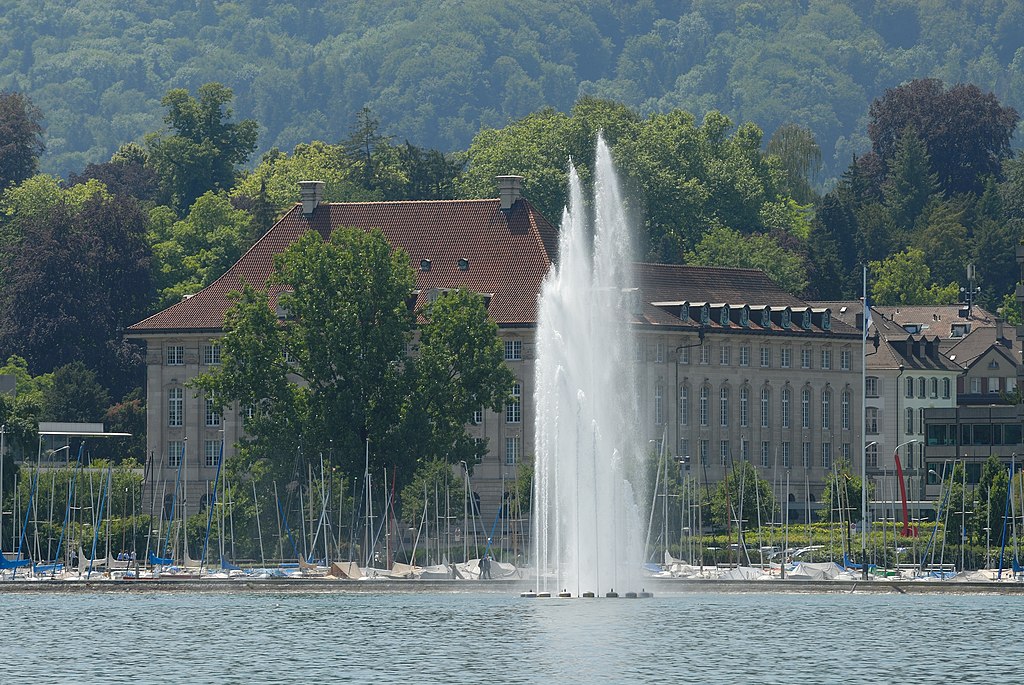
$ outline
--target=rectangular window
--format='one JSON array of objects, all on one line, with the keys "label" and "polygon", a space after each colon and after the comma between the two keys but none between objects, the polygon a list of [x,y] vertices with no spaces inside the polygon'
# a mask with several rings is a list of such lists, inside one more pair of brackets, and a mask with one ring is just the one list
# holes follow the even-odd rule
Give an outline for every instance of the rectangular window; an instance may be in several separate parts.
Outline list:
[{"label": "rectangular window", "polygon": [[221,425],[221,415],[216,411],[213,398],[207,398],[205,402],[205,425],[208,427],[215,427]]},{"label": "rectangular window", "polygon": [[709,454],[709,440],[705,439],[701,439],[699,442],[699,457],[701,465],[708,466]]},{"label": "rectangular window", "polygon": [[[943,399],[950,399],[951,395],[951,381],[948,377],[943,379],[943,390],[942,395]],[[1011,391],[1014,389],[1008,386],[1008,390]],[[1014,384],[1015,385],[1016,378],[1013,378]]]},{"label": "rectangular window", "polygon": [[831,349],[823,349],[821,352],[821,369],[826,370],[830,370],[832,362],[831,361]]},{"label": "rectangular window", "polygon": [[741,438],[740,443],[741,461],[748,462],[750,458],[749,449],[749,441],[745,438]]},{"label": "rectangular window", "polygon": [[822,392],[822,430],[831,430],[831,392],[827,389]]},{"label": "rectangular window", "polygon": [[912,408],[907,407],[905,411],[905,434],[909,435],[913,434],[914,412]]},{"label": "rectangular window", "polygon": [[720,366],[727,366],[730,364],[731,352],[731,347],[727,345],[723,345],[720,349]]},{"label": "rectangular window", "polygon": [[766,346],[762,346],[760,349],[760,366],[763,368],[769,368],[771,365],[771,352],[770,347]]},{"label": "rectangular window", "polygon": [[183,388],[179,387],[173,387],[168,390],[168,425],[171,427],[179,427],[183,425]]},{"label": "rectangular window", "polygon": [[677,350],[677,362],[681,364],[690,364],[689,346],[680,346]]},{"label": "rectangular window", "polygon": [[484,408],[480,408],[474,411],[472,420],[475,425],[479,425],[482,424],[484,415]]},{"label": "rectangular window", "polygon": [[726,428],[729,424],[729,393],[728,388],[723,387],[720,392],[720,425]]},{"label": "rectangular window", "polygon": [[767,441],[761,441],[761,466],[765,468],[770,467],[770,443]]},{"label": "rectangular window", "polygon": [[781,357],[780,364],[781,368],[790,368],[791,364],[791,348],[785,347],[780,350]]},{"label": "rectangular window", "polygon": [[824,469],[831,469],[832,465],[832,444],[828,442],[821,443],[821,455],[822,459],[821,464]]},{"label": "rectangular window", "polygon": [[877,468],[878,464],[878,448],[877,444],[869,444],[866,448],[866,465],[870,468]]},{"label": "rectangular window", "polygon": [[505,405],[506,423],[521,423],[521,384],[515,383],[512,388],[512,399]]},{"label": "rectangular window", "polygon": [[878,381],[877,377],[867,377],[865,380],[865,393],[866,397],[874,398],[878,398]]},{"label": "rectangular window", "polygon": [[741,367],[745,367],[749,366],[750,360],[750,347],[745,345],[740,347],[740,359],[739,363]]},{"label": "rectangular window", "polygon": [[660,384],[655,387],[654,402],[654,416],[655,424],[660,425],[665,424],[664,405],[664,400],[663,396],[664,390]]},{"label": "rectangular window", "polygon": [[981,394],[981,377],[975,377],[970,379],[970,394]]},{"label": "rectangular window", "polygon": [[851,457],[852,447],[850,443],[843,443],[841,447],[841,452],[843,460],[849,463],[851,462]]},{"label": "rectangular window", "polygon": [[740,405],[739,409],[740,417],[740,427],[747,427],[749,422],[749,388],[744,387],[740,389]]},{"label": "rectangular window", "polygon": [[846,349],[841,350],[840,366],[841,370],[846,371],[850,370],[851,366],[851,351]]},{"label": "rectangular window", "polygon": [[801,446],[801,450],[802,466],[806,469],[810,468],[811,462],[811,442],[803,442]]},{"label": "rectangular window", "polygon": [[730,453],[729,442],[728,440],[720,440],[720,457],[721,465],[725,466],[728,465]]},{"label": "rectangular window", "polygon": [[514,465],[518,463],[519,459],[520,438],[516,435],[511,437],[506,437],[505,444],[505,461],[506,465]]},{"label": "rectangular window", "polygon": [[700,364],[705,365],[710,364],[710,358],[711,354],[710,349],[710,345],[706,344],[702,344],[700,347]]},{"label": "rectangular window", "polygon": [[787,387],[782,390],[781,409],[781,418],[782,428],[790,428],[790,391]]},{"label": "rectangular window", "polygon": [[165,357],[167,365],[184,365],[184,345],[168,345],[165,349]]},{"label": "rectangular window", "polygon": [[168,468],[177,468],[181,463],[184,453],[184,441],[173,440],[168,442]]},{"label": "rectangular window", "polygon": [[689,439],[685,438],[679,438],[679,455],[684,456],[690,456]]},{"label": "rectangular window", "polygon": [[642,340],[638,340],[634,346],[633,350],[634,354],[634,362],[639,363],[644,362],[644,357],[643,344]]},{"label": "rectangular window", "polygon": [[770,392],[767,387],[763,387],[761,391],[761,400],[760,404],[761,408],[761,428],[769,428],[770,406]]},{"label": "rectangular window", "polygon": [[801,349],[801,369],[811,369],[811,349],[806,347]]},{"label": "rectangular window", "polygon": [[709,391],[706,386],[701,386],[699,393],[699,422],[700,426],[704,427],[708,426],[708,415]]},{"label": "rectangular window", "polygon": [[688,388],[687,386],[681,386],[679,389],[679,422],[681,426],[687,426],[688,424],[689,405]]},{"label": "rectangular window", "polygon": [[504,349],[505,351],[504,358],[508,361],[522,360],[522,341],[517,339],[512,340],[506,340],[504,343]]},{"label": "rectangular window", "polygon": [[657,342],[655,349],[655,363],[665,363],[665,344],[662,342]]},{"label": "rectangular window", "polygon": [[205,466],[209,468],[214,468],[217,466],[220,456],[221,442],[217,440],[206,440],[204,443]]},{"label": "rectangular window", "polygon": [[999,377],[988,377],[987,380],[987,392],[991,394],[992,393],[999,393]]},{"label": "rectangular window", "polygon": [[221,347],[219,343],[210,343],[203,346],[203,363],[206,365],[217,365],[221,364]]},{"label": "rectangular window", "polygon": [[783,468],[790,468],[791,464],[791,459],[790,442],[784,441],[782,444],[782,464]]},{"label": "rectangular window", "polygon": [[810,429],[810,390],[804,389],[801,394],[801,427],[804,429]]},{"label": "rectangular window", "polygon": [[849,430],[851,423],[851,407],[850,405],[851,397],[849,392],[843,391],[841,398],[841,424],[842,430]]}]

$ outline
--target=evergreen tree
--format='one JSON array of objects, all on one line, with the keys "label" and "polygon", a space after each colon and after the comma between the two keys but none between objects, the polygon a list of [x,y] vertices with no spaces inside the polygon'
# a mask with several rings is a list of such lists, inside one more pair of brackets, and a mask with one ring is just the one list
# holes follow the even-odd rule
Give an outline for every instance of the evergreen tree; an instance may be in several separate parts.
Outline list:
[{"label": "evergreen tree", "polygon": [[919,217],[938,188],[937,176],[932,172],[927,150],[924,143],[912,127],[908,127],[897,143],[893,159],[889,165],[889,173],[883,186],[884,199],[894,226],[906,234],[910,233]]}]

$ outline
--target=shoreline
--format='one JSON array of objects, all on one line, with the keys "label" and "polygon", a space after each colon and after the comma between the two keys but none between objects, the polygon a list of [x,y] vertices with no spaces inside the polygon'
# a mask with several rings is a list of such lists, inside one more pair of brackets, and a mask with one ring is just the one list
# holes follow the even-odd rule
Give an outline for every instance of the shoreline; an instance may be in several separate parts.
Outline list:
[{"label": "shoreline", "polygon": [[[281,579],[230,579],[76,580],[0,581],[0,594],[94,594],[174,592],[181,593],[238,593],[318,594],[427,593],[517,594],[535,589],[529,580],[468,581],[460,580],[413,580]],[[820,581],[810,580],[762,581],[647,578],[642,589],[654,593],[655,597],[664,594],[735,593],[826,594],[955,594],[1024,595],[1024,582],[888,581]]]}]

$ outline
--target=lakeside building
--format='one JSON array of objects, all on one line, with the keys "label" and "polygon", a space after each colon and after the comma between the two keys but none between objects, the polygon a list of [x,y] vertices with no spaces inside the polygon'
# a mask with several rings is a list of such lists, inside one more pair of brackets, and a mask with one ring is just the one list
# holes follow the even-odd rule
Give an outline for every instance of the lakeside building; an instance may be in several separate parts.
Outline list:
[{"label": "lakeside building", "polygon": [[[893,514],[892,508],[881,503],[896,501],[900,498],[896,478],[895,461],[898,453],[903,472],[908,499],[914,500],[919,511],[925,499],[926,464],[925,415],[930,408],[955,408],[958,401],[958,380],[964,368],[942,352],[942,339],[937,330],[925,326],[901,325],[894,320],[894,308],[872,307],[867,337],[865,387],[867,477],[874,486],[873,504],[874,518],[890,518]],[[855,301],[816,303],[829,305],[837,312],[836,316],[859,329],[863,327],[862,303]]]},{"label": "lakeside building", "polygon": [[[638,337],[638,405],[649,440],[664,441],[667,455],[691,458],[690,473],[705,482],[717,483],[738,460],[750,460],[790,503],[794,522],[814,508],[835,458],[857,459],[860,443],[860,332],[833,316],[829,307],[815,307],[785,292],[759,270],[637,264],[633,315]],[[230,293],[244,282],[265,287],[275,255],[311,229],[327,238],[338,225],[380,230],[391,245],[405,249],[415,270],[417,307],[447,289],[466,288],[482,294],[505,346],[505,359],[516,379],[511,401],[501,412],[479,411],[468,429],[471,436],[488,440],[489,453],[475,468],[472,481],[485,521],[494,517],[504,493],[513,487],[522,459],[532,456],[534,435],[534,340],[540,284],[557,255],[557,230],[520,194],[520,177],[498,177],[498,199],[400,202],[323,203],[320,182],[302,182],[302,198],[215,283],[128,328],[127,336],[147,344],[147,450],[151,485],[172,480],[188,444],[183,479],[190,484],[189,502],[197,502],[215,476],[222,436],[228,458],[243,433],[238,407],[217,415],[208,400],[187,387],[190,380],[220,363],[219,339]],[[280,292],[270,292],[273,307]]]}]

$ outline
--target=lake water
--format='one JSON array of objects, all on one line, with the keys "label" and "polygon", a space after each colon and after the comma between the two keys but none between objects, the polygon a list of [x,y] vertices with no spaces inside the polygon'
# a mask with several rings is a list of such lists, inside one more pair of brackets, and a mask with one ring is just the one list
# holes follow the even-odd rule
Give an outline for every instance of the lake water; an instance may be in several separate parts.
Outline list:
[{"label": "lake water", "polygon": [[664,595],[647,600],[526,599],[498,593],[207,594],[206,593],[0,594],[0,683],[51,682],[100,683],[293,683],[297,682],[408,683],[786,683],[1009,683],[1024,673],[1019,626],[1023,596],[715,594]]}]

